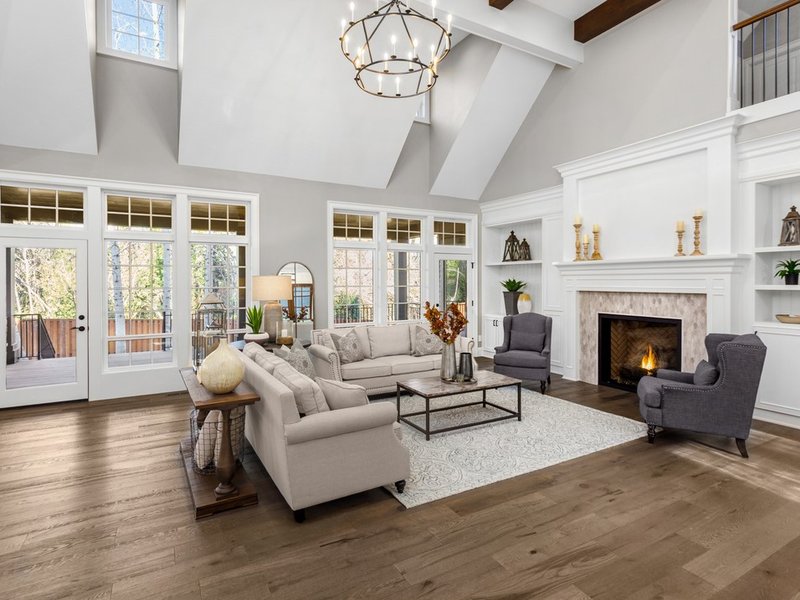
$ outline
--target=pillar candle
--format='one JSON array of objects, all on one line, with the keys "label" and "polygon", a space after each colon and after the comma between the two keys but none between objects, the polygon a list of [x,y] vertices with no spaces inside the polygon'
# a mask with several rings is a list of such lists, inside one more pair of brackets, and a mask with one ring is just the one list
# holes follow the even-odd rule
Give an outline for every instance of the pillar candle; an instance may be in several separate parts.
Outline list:
[{"label": "pillar candle", "polygon": [[685,230],[685,225],[684,221],[680,220],[676,222],[676,232],[684,232]]},{"label": "pillar candle", "polygon": [[592,229],[594,233],[598,233],[600,230],[600,228],[598,224],[594,224]]},{"label": "pillar candle", "polygon": [[575,216],[574,223],[576,225],[581,225],[582,223],[582,218],[580,214],[576,214]]}]

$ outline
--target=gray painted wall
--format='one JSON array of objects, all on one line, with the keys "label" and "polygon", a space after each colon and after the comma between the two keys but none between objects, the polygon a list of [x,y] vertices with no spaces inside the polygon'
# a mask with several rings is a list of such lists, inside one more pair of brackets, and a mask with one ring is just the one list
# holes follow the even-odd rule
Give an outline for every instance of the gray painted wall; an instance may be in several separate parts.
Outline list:
[{"label": "gray painted wall", "polygon": [[572,70],[559,67],[554,71],[484,193],[483,200],[500,198],[560,184],[560,176],[552,166],[724,116],[726,109],[727,87],[727,42],[728,0],[663,0],[652,9],[586,45],[584,64]]},{"label": "gray painted wall", "polygon": [[327,305],[326,204],[328,200],[477,213],[478,205],[475,201],[429,196],[429,126],[414,124],[387,190],[378,190],[219,170],[182,166],[177,163],[178,135],[178,75],[175,71],[106,56],[97,56],[95,89],[99,152],[96,156],[0,146],[0,169],[16,170],[147,183],[175,185],[259,193],[261,197],[261,273],[275,273],[280,266],[291,261],[301,261],[311,269],[317,282],[317,306]]}]

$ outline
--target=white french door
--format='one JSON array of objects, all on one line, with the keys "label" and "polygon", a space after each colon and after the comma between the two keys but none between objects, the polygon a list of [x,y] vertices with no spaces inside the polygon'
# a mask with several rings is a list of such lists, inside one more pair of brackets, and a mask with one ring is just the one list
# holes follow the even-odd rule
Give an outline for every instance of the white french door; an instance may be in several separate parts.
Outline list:
[{"label": "white french door", "polygon": [[0,279],[3,283],[3,292],[0,296],[0,333],[6,342],[6,351],[0,366],[0,408],[83,399],[88,399],[87,241],[77,239],[7,238],[0,238]]},{"label": "white french door", "polygon": [[476,322],[477,314],[475,298],[474,263],[470,255],[452,253],[454,254],[434,253],[435,270],[434,287],[436,302],[443,308],[452,303],[456,304],[470,322],[462,335],[473,337],[479,329]]}]

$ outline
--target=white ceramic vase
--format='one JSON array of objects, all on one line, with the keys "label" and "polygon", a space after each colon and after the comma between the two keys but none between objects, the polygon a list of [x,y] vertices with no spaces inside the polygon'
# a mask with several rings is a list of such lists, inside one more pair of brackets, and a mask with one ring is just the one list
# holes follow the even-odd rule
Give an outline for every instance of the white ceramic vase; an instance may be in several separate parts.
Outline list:
[{"label": "white ceramic vase", "polygon": [[519,298],[517,304],[518,313],[528,313],[532,311],[533,307],[532,299],[530,295],[526,293],[522,293]]},{"label": "white ceramic vase", "polygon": [[204,387],[215,394],[231,393],[244,378],[245,368],[237,350],[225,342],[220,342],[215,350],[204,359],[198,371],[198,378]]}]

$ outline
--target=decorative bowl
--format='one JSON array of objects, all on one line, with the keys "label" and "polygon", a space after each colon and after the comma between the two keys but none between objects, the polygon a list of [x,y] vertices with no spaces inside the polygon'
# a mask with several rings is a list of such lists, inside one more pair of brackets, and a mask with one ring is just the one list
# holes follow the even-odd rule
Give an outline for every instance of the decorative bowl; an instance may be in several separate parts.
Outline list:
[{"label": "decorative bowl", "polygon": [[780,314],[775,314],[776,318],[779,322],[789,324],[800,324],[800,315]]}]

